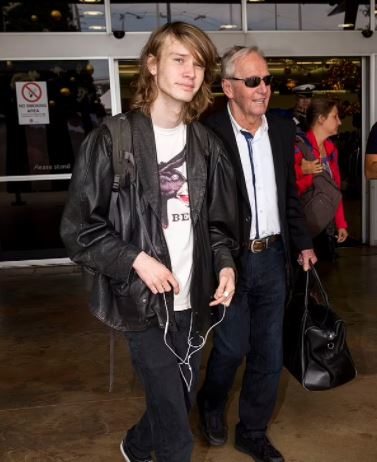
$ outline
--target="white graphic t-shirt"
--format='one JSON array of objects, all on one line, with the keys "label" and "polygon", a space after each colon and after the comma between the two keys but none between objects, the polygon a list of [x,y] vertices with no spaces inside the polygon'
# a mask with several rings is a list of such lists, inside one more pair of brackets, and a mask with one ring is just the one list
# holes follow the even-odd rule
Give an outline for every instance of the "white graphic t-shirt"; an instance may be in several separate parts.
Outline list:
[{"label": "white graphic t-shirt", "polygon": [[178,311],[190,308],[190,288],[193,258],[193,234],[190,211],[190,206],[187,179],[185,148],[186,140],[186,126],[182,123],[170,130],[153,126],[155,135],[161,194],[161,219],[165,237],[169,251],[173,275],[179,283],[180,291],[178,295],[174,295],[174,310]]}]

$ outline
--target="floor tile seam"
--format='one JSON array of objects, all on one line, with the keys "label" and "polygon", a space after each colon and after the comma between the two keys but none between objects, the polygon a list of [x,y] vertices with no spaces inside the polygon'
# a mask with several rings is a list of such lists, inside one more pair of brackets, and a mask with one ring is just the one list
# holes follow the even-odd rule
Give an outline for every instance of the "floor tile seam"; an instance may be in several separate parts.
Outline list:
[{"label": "floor tile seam", "polygon": [[29,410],[33,410],[46,408],[50,408],[67,407],[80,405],[81,406],[89,404],[100,403],[104,403],[119,402],[131,400],[143,400],[144,402],[144,397],[140,396],[141,397],[128,397],[115,399],[101,400],[93,400],[67,403],[53,404],[40,405],[34,406],[29,406],[14,408],[4,409],[0,409],[0,415],[9,412],[13,412]]}]

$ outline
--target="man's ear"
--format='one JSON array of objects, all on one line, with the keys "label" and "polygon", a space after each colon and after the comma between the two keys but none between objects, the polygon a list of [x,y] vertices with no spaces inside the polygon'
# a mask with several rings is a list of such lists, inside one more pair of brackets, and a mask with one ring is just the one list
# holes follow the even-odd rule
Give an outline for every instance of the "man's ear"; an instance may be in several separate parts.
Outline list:
[{"label": "man's ear", "polygon": [[226,98],[232,98],[233,96],[233,90],[232,85],[228,79],[223,79],[222,82],[222,86],[224,94],[228,97]]},{"label": "man's ear", "polygon": [[148,69],[153,76],[155,76],[157,73],[157,60],[155,56],[151,54],[149,54],[147,60],[147,65]]}]

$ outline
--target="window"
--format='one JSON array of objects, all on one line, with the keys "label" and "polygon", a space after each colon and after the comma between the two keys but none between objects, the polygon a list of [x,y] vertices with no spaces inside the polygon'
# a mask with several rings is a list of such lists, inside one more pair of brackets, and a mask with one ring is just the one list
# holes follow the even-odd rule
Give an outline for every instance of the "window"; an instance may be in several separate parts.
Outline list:
[{"label": "window", "polygon": [[41,0],[33,1],[24,0],[19,2],[2,2],[0,8],[1,32],[92,32],[105,31],[105,12],[103,2],[83,3],[69,3],[57,0],[53,1],[46,1]]},{"label": "window", "polygon": [[[69,176],[81,143],[85,136],[102,121],[103,117],[111,112],[108,63],[102,60],[52,61],[0,61],[0,256],[0,260],[8,260],[44,258],[53,258],[65,256],[65,251],[59,236],[59,224],[68,189]],[[20,93],[17,93],[16,82],[31,93],[31,100],[46,98],[46,106],[43,110],[49,119],[43,123],[20,123]],[[40,109],[40,103],[31,107]],[[26,100],[30,95],[26,92],[24,96]]]}]

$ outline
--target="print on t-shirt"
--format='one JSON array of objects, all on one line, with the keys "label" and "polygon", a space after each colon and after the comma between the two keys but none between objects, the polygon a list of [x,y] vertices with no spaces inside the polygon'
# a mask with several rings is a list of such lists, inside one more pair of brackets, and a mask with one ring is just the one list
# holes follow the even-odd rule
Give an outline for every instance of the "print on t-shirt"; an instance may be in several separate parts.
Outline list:
[{"label": "print on t-shirt", "polygon": [[187,206],[187,213],[173,213],[171,219],[174,221],[186,221],[190,220],[189,201],[189,196],[188,192],[187,179],[184,173],[185,169],[183,167],[185,163],[185,150],[184,150],[167,162],[162,162],[158,164],[159,172],[162,207],[161,219],[162,225],[165,229],[169,226],[168,209],[168,201],[171,199],[177,199]]}]

